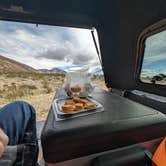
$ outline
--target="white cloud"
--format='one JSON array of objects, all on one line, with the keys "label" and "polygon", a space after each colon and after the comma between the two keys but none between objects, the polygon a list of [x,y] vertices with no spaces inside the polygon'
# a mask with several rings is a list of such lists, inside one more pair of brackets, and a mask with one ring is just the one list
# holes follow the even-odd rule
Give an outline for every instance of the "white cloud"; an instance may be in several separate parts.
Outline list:
[{"label": "white cloud", "polygon": [[147,38],[146,42],[145,53],[144,60],[150,63],[151,62],[157,61],[160,60],[165,60],[166,58],[166,31],[161,31],[163,32],[158,33]]},{"label": "white cloud", "polygon": [[162,53],[162,54],[147,56],[145,56],[144,60],[150,62],[148,63],[153,62],[160,60],[166,60],[166,53]]},{"label": "white cloud", "polygon": [[148,77],[152,77],[158,74],[158,73],[153,70],[149,69],[142,69],[141,73],[141,77],[144,78]]},{"label": "white cloud", "polygon": [[[35,25],[30,24],[26,24],[9,22],[8,21],[6,25],[5,22],[0,22],[0,47],[2,55],[4,55],[8,57],[16,60],[31,66],[35,68],[48,68],[55,67],[63,65],[97,63],[98,59],[94,45],[91,35],[90,30],[82,29],[58,27],[39,25],[38,29]],[[7,30],[4,26],[8,26]],[[9,33],[9,29],[11,30]]]}]

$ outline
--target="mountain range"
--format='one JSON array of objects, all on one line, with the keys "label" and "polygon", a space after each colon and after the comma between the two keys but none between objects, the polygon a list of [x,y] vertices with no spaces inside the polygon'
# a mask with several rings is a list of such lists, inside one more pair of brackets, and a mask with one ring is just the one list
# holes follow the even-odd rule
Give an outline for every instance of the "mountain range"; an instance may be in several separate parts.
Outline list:
[{"label": "mountain range", "polygon": [[54,73],[65,74],[67,72],[59,68],[55,67],[51,69],[41,69],[37,70],[40,72],[49,73]]},{"label": "mountain range", "polygon": [[[31,72],[48,73],[57,73],[64,74],[68,71],[71,70],[80,69],[85,66],[82,65],[75,65],[59,67],[54,67],[51,69],[38,69],[38,70],[31,67],[27,65],[16,61],[9,58],[3,57],[5,56],[0,55],[0,71],[4,71],[11,72],[15,71],[16,72]],[[101,69],[100,65],[90,65],[89,68],[89,72],[94,75],[103,75],[102,68]]]}]

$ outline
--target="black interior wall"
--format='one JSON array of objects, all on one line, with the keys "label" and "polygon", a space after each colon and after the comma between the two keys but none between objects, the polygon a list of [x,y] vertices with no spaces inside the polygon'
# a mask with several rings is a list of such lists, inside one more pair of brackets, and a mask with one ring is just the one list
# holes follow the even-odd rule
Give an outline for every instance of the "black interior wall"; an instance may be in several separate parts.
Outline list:
[{"label": "black interior wall", "polygon": [[140,0],[138,1],[126,0],[124,1],[118,0],[110,2],[106,1],[103,1],[107,3],[102,3],[97,6],[102,6],[102,14],[98,13],[99,15],[98,17],[100,21],[100,33],[99,33],[101,41],[101,48],[103,57],[103,61],[105,68],[106,78],[108,77],[109,82],[109,86],[120,89],[135,89],[136,87],[135,75],[136,51],[137,41],[140,34],[145,28],[166,17],[166,1],[162,0],[156,1],[145,0],[147,1]]}]

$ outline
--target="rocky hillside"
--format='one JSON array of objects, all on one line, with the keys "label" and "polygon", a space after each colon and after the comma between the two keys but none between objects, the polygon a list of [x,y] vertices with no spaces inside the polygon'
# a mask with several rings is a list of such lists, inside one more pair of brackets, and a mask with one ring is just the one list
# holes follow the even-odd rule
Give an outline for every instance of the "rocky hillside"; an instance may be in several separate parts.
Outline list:
[{"label": "rocky hillside", "polygon": [[18,62],[13,60],[0,55],[0,71],[6,71],[11,72],[13,71],[18,72],[16,71],[21,72],[36,72],[38,71],[33,68],[29,66]]}]

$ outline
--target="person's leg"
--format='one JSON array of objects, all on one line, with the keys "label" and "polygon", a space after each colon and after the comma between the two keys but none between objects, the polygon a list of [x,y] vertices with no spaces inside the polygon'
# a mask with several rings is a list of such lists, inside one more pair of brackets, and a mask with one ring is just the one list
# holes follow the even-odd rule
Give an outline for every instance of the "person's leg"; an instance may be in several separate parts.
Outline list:
[{"label": "person's leg", "polygon": [[[2,128],[4,132],[8,135],[9,139],[9,145],[13,145],[24,144],[26,145],[26,143],[30,144],[34,144],[32,146],[34,147],[32,152],[27,153],[25,151],[23,152],[22,150],[26,150],[23,148],[20,152],[18,149],[18,151],[17,162],[22,163],[28,162],[32,161],[32,165],[35,166],[37,166],[38,150],[38,146],[36,130],[36,114],[34,108],[29,104],[25,102],[19,101],[8,104],[0,109],[0,128]],[[21,151],[26,156],[22,157],[20,157],[24,155],[20,154]],[[27,152],[29,151],[30,145],[27,149]],[[32,154],[33,152],[33,156]]]},{"label": "person's leg", "polygon": [[20,101],[16,101],[5,106],[0,109],[0,128],[2,128],[4,132],[8,135],[9,139],[9,145],[15,145],[23,143],[25,143],[25,137],[28,137],[24,134],[31,133],[30,138],[30,142],[28,143],[32,143],[36,144],[37,143],[36,128],[36,116],[34,108],[32,106],[25,102]]}]

